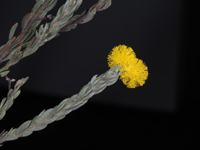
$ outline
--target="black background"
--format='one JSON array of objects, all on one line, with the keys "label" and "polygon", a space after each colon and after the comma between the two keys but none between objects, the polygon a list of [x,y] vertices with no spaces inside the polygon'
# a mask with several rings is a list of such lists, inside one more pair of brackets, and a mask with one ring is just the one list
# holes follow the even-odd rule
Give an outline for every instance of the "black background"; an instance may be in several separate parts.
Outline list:
[{"label": "black background", "polygon": [[[10,68],[12,72],[7,76],[17,79],[28,76],[30,77],[29,81],[22,87],[22,93],[0,124],[0,130],[4,129],[8,130],[12,127],[17,127],[23,122],[32,118],[44,109],[47,109],[55,106],[63,99],[77,93],[83,85],[87,84],[93,75],[103,73],[108,69],[106,59],[109,52],[113,47],[122,44],[132,47],[136,53],[136,55],[146,63],[149,69],[149,78],[144,86],[134,89],[128,89],[119,81],[98,95],[94,96],[86,105],[70,114],[63,120],[50,125],[44,130],[37,132],[26,138],[22,138],[16,141],[5,143],[2,149],[8,149],[13,146],[25,149],[28,147],[35,148],[49,148],[100,149],[112,149],[116,148],[131,149],[143,149],[160,147],[160,149],[176,147],[180,149],[191,149],[191,147],[197,147],[200,141],[198,137],[196,119],[194,119],[198,114],[197,91],[199,89],[194,87],[199,84],[198,74],[198,70],[196,66],[197,56],[194,52],[193,46],[190,39],[192,33],[191,22],[191,3],[182,0],[143,0],[125,1],[115,0],[109,9],[101,12],[97,12],[93,20],[85,24],[79,25],[73,30],[67,33],[63,33],[57,38],[47,43],[43,46],[34,54],[29,57],[24,59],[14,66]],[[34,0],[25,1],[21,0],[15,1],[7,0],[1,2],[0,8],[1,20],[1,30],[0,45],[4,44],[7,40],[10,27],[15,23],[20,21],[24,15],[30,11],[35,2]],[[98,1],[83,1],[83,3],[76,13],[77,15]],[[1,94],[2,98],[7,92],[7,84],[5,80],[1,78],[0,85],[2,87]],[[60,0],[54,10],[50,12],[54,15],[56,11],[65,1]]]}]

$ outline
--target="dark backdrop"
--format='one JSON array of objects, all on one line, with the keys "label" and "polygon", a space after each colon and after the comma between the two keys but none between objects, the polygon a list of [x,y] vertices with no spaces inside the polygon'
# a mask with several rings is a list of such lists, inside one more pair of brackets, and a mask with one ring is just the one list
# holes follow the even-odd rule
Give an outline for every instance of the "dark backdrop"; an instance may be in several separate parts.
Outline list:
[{"label": "dark backdrop", "polygon": [[[22,88],[33,92],[42,93],[48,95],[61,96],[65,97],[77,93],[81,87],[89,81],[93,75],[105,72],[108,68],[106,59],[109,52],[113,47],[120,44],[124,44],[131,47],[135,50],[137,57],[141,59],[147,64],[149,71],[149,78],[144,86],[134,89],[128,89],[119,81],[113,86],[108,88],[102,93],[94,97],[95,102],[104,103],[109,103],[133,107],[144,108],[168,111],[175,111],[177,107],[177,99],[178,81],[181,47],[181,35],[183,16],[182,17],[183,5],[182,1],[165,0],[161,1],[157,0],[151,1],[147,0],[139,1],[123,1],[115,0],[109,9],[97,13],[92,21],[82,25],[78,25],[76,29],[66,33],[62,33],[61,36],[47,43],[36,53],[20,62],[15,66],[11,68],[10,78],[14,78],[18,79],[24,77],[29,76],[31,80]],[[8,0],[1,11],[2,16],[4,21],[1,25],[2,30],[1,41],[2,44],[6,42],[10,28],[15,22],[19,22],[26,13],[30,12],[31,8],[34,4],[34,0],[30,1],[20,1],[11,3],[16,3],[10,12],[16,12],[3,14],[9,8],[5,8],[12,2]],[[77,14],[96,3],[93,1],[84,1]],[[8,86],[5,81],[1,80],[1,85]],[[59,6],[66,1],[59,1]],[[56,7],[52,14],[54,14],[59,7]]]},{"label": "dark backdrop", "polygon": [[[144,86],[133,89],[128,89],[119,81],[98,95],[94,96],[86,105],[69,115],[65,120],[50,126],[40,133],[34,134],[30,137],[21,139],[12,143],[21,147],[25,141],[30,145],[37,147],[41,141],[46,147],[49,142],[49,147],[53,146],[61,148],[62,146],[73,146],[81,149],[107,149],[130,146],[140,149],[146,148],[146,146],[153,147],[159,143],[166,145],[171,146],[175,143],[178,145],[185,143],[188,147],[196,145],[199,140],[187,120],[196,113],[194,104],[198,98],[195,94],[194,81],[199,82],[195,75],[199,72],[193,68],[197,57],[193,54],[192,59],[190,53],[192,50],[189,39],[191,32],[189,27],[190,3],[183,0],[135,0],[131,1],[127,0],[115,0],[109,9],[101,12],[97,12],[93,20],[85,24],[79,25],[73,30],[69,32],[63,33],[57,38],[47,43],[43,46],[34,54],[24,59],[10,69],[9,77],[17,79],[28,76],[31,78],[28,81],[22,88],[22,93],[1,124],[0,129],[5,125],[7,130],[11,127],[16,127],[26,120],[30,119],[45,108],[53,107],[63,99],[77,93],[83,85],[87,84],[93,75],[102,73],[108,70],[106,58],[110,50],[115,46],[122,44],[132,47],[136,53],[137,57],[141,59],[147,64],[149,71],[149,77]],[[4,44],[7,40],[10,27],[15,23],[20,21],[24,15],[30,11],[35,1],[31,0],[27,1],[21,0],[15,1],[7,0],[1,2],[0,8],[1,20],[0,26],[1,28],[0,45]],[[98,1],[83,1],[83,3],[80,8],[75,14],[80,13]],[[0,85],[2,87],[1,94],[2,97],[6,95],[7,85],[5,80],[1,78]],[[59,0],[57,7],[49,13],[55,14],[57,10],[66,0]],[[11,119],[14,111],[21,113],[17,115],[18,121]],[[184,115],[184,120],[177,122],[177,118],[182,119]],[[65,138],[70,143],[65,143]],[[186,63],[186,57],[189,62]],[[60,143],[56,142],[58,138]]]}]

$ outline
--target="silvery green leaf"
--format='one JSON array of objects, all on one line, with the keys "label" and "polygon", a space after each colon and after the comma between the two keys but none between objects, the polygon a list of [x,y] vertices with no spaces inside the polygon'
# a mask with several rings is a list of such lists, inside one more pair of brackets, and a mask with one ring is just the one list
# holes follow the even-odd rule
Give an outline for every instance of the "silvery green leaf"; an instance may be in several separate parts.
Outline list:
[{"label": "silvery green leaf", "polygon": [[70,108],[74,110],[73,111],[79,108],[85,104],[86,103],[88,102],[86,101],[82,101],[80,102]]},{"label": "silvery green leaf", "polygon": [[43,129],[47,127],[47,125],[45,124],[40,124],[36,126],[33,127],[35,128],[31,128],[34,130],[32,131],[38,131]]},{"label": "silvery green leaf", "polygon": [[10,97],[12,92],[13,92],[13,89],[10,89],[7,94],[8,99]]},{"label": "silvery green leaf", "polygon": [[5,77],[10,71],[8,69],[7,71],[1,72],[0,75],[1,77]]},{"label": "silvery green leaf", "polygon": [[90,82],[93,86],[94,84],[94,83],[97,77],[97,75],[94,75],[91,80]]},{"label": "silvery green leaf", "polygon": [[37,39],[41,38],[40,37],[38,31],[36,30],[35,34]]},{"label": "silvery green leaf", "polygon": [[33,131],[26,131],[21,134],[22,137],[26,137],[30,135],[30,133],[31,135]]},{"label": "silvery green leaf", "polygon": [[22,28],[23,31],[26,27],[29,21],[32,17],[33,14],[31,13],[29,13],[25,15],[23,19],[21,24]]},{"label": "silvery green leaf", "polygon": [[15,92],[14,99],[15,99],[20,95],[21,91],[20,89],[19,92],[18,90],[16,94]]},{"label": "silvery green leaf", "polygon": [[88,17],[84,18],[85,19],[81,21],[80,24],[82,24],[88,22],[93,18],[96,13],[97,9],[95,8],[90,8],[88,12],[87,11],[87,16]]},{"label": "silvery green leaf", "polygon": [[65,103],[61,102],[60,104],[54,107],[53,112],[54,113],[56,113],[60,111],[65,105]]},{"label": "silvery green leaf", "polygon": [[31,30],[31,32],[26,38],[24,41],[25,42],[29,41],[35,34],[36,28],[33,28],[33,30]]},{"label": "silvery green leaf", "polygon": [[49,11],[54,8],[57,2],[57,0],[52,0],[48,6],[48,7],[44,10]]},{"label": "silvery green leaf", "polygon": [[32,9],[32,12],[35,13],[36,13],[36,12],[38,9],[44,2],[43,0],[38,0]]},{"label": "silvery green leaf", "polygon": [[[98,4],[99,2],[98,6],[99,4],[98,9],[98,11],[102,11],[108,8],[108,6],[109,8],[112,2],[111,0],[99,0]],[[105,1],[106,1],[106,2],[105,3]]]},{"label": "silvery green leaf", "polygon": [[9,39],[13,38],[15,32],[18,25],[18,23],[17,23],[15,24],[11,27],[11,29],[9,35]]},{"label": "silvery green leaf", "polygon": [[4,115],[5,117],[6,111],[1,111],[0,116],[0,120],[3,119]]},{"label": "silvery green leaf", "polygon": [[0,108],[2,108],[5,103],[7,98],[3,98],[0,104]]},{"label": "silvery green leaf", "polygon": [[26,128],[30,125],[31,121],[30,120],[25,122],[17,128],[17,130],[18,134],[22,133],[25,129],[26,131]]},{"label": "silvery green leaf", "polygon": [[6,106],[8,110],[13,104],[14,98],[14,97],[12,96],[9,98],[8,99],[6,102]]}]

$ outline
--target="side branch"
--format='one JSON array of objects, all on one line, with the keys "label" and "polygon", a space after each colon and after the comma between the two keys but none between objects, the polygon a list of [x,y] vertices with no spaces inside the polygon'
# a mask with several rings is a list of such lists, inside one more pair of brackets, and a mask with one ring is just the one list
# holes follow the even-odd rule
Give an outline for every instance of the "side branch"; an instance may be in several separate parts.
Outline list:
[{"label": "side branch", "polygon": [[20,87],[28,80],[28,76],[27,78],[23,78],[17,81],[14,87],[14,89],[10,89],[8,92],[7,97],[3,98],[0,104],[0,120],[4,118],[3,117],[5,116],[7,110],[13,105],[14,101],[19,95],[21,91],[20,92]]},{"label": "side branch", "polygon": [[67,25],[62,28],[61,28],[59,32],[65,32],[70,31],[70,30],[75,28],[78,25],[76,24],[81,24],[86,23],[93,19],[93,18],[97,11],[102,11],[110,7],[112,2],[110,1],[112,0],[99,0],[99,2],[95,4],[87,10],[83,11],[80,15],[76,15],[72,17],[69,21]]},{"label": "side branch", "polygon": [[33,133],[31,132],[38,131],[44,129],[47,125],[55,121],[61,120],[62,119],[68,114],[72,111],[77,109],[85,104],[92,96],[97,94],[103,91],[106,87],[111,85],[115,83],[118,79],[120,73],[118,70],[120,66],[115,66],[107,71],[107,72],[97,77],[97,75],[93,76],[93,77],[89,83],[82,88],[78,94],[74,95],[70,98],[65,99],[58,105],[45,111],[45,110],[31,120],[29,120],[25,122],[19,127],[15,129],[12,128],[10,131],[2,132],[2,134],[0,137],[0,144],[4,143],[4,142],[18,139],[20,137],[24,137],[28,136]]}]

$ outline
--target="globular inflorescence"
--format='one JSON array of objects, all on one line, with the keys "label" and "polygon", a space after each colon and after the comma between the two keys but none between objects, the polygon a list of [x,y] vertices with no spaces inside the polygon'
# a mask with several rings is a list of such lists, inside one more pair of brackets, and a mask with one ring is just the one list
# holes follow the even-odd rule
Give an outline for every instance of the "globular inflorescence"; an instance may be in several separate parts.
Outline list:
[{"label": "globular inflorescence", "polygon": [[147,80],[148,74],[148,69],[146,65],[145,65],[143,61],[137,58],[135,53],[131,47],[127,47],[126,45],[120,45],[113,48],[108,56],[108,65],[110,68],[117,65],[121,66],[119,69],[120,73],[121,71],[120,78],[125,85],[129,88],[135,88],[139,86],[143,86],[144,85],[146,80]]}]

